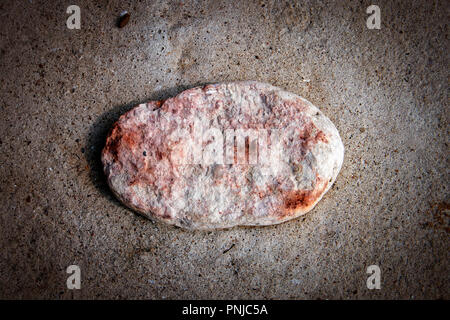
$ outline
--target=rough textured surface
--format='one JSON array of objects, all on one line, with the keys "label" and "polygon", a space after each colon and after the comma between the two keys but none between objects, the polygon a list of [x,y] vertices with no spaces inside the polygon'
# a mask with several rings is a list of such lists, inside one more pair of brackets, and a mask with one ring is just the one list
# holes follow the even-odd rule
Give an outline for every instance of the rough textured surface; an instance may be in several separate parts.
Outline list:
[{"label": "rough textured surface", "polygon": [[165,101],[153,101],[141,104],[120,117],[111,130],[102,153],[102,161],[109,185],[114,193],[124,204],[148,217],[188,229],[206,229],[227,228],[239,225],[255,226],[277,224],[297,217],[311,210],[314,206],[331,187],[342,165],[344,154],[344,148],[338,132],[329,119],[308,101],[296,95],[270,85],[253,81],[243,81],[208,85],[187,90]]},{"label": "rough textured surface", "polygon": [[[147,298],[152,299],[193,298],[445,298],[449,299],[449,204],[448,11],[446,1],[377,1],[382,15],[381,30],[367,30],[365,10],[373,1],[309,1],[291,8],[289,2],[245,1],[178,2],[174,1],[109,1],[108,5],[80,0],[75,2],[81,7],[81,30],[66,29],[68,1],[4,1],[0,3],[2,21],[0,44],[0,206],[0,298]],[[185,89],[208,83],[248,79],[270,83],[303,96],[321,109],[337,127],[346,149],[344,164],[333,187],[310,214],[285,223],[263,228],[238,228],[208,232],[188,232],[141,218],[119,203],[108,188],[99,159],[109,129],[119,116],[138,103],[171,97]],[[66,267],[77,263],[82,269],[82,290],[66,290]],[[366,268],[373,264],[380,265],[382,290],[368,290]],[[132,15],[128,24],[119,30],[115,18],[125,9]]]}]

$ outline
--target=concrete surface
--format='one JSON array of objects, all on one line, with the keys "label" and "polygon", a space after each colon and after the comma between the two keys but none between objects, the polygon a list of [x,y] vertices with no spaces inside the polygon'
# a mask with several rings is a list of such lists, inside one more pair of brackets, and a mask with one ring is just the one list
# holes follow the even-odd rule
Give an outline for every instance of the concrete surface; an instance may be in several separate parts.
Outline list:
[{"label": "concrete surface", "polygon": [[[279,1],[111,1],[108,5],[85,1],[29,1],[2,1],[0,51],[1,114],[0,123],[0,180],[1,209],[0,298],[146,298],[150,299],[205,298],[311,299],[396,298],[449,298],[449,190],[448,23],[449,9],[445,1],[375,1],[381,7],[381,31],[366,28],[366,9],[372,1],[310,1],[293,6]],[[250,79],[267,82],[304,96],[317,106],[336,124],[346,148],[345,162],[335,185],[313,211],[301,218],[274,227],[242,228],[212,232],[189,232],[149,221],[122,206],[109,191],[100,167],[99,155],[108,129],[118,116],[135,104],[151,99],[166,98],[195,85],[213,82]],[[66,289],[66,267],[79,264],[82,274],[81,290]],[[381,290],[366,289],[366,268],[376,263],[381,269]],[[68,30],[66,8],[72,3],[81,7],[81,30]],[[125,9],[131,13],[130,23],[122,29],[116,27],[117,16]]]}]

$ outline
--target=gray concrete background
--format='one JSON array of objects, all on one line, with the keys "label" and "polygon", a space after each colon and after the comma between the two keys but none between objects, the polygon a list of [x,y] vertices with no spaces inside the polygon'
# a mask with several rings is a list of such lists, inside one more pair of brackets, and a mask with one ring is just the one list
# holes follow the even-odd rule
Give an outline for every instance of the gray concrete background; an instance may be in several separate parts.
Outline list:
[{"label": "gray concrete background", "polygon": [[[446,1],[374,1],[381,8],[382,30],[368,30],[365,10],[373,1],[309,1],[292,5],[278,1],[110,1],[29,1],[1,1],[0,76],[1,89],[0,148],[0,298],[146,298],[150,299],[205,298],[311,299],[396,298],[449,298],[449,180],[448,33],[449,9]],[[108,129],[121,113],[148,99],[167,98],[195,85],[232,80],[256,80],[271,83],[303,96],[319,107],[337,126],[346,148],[345,161],[336,183],[312,212],[298,219],[280,225],[261,228],[239,228],[209,232],[188,232],[144,219],[121,205],[110,193],[101,170],[99,156]],[[82,290],[71,291],[66,288],[66,268],[75,263],[82,269]],[[381,267],[381,290],[366,289],[366,268],[374,263]],[[81,30],[68,30],[66,8],[72,3],[81,7]],[[130,23],[121,30],[115,25],[118,14],[124,10],[131,12]]]}]

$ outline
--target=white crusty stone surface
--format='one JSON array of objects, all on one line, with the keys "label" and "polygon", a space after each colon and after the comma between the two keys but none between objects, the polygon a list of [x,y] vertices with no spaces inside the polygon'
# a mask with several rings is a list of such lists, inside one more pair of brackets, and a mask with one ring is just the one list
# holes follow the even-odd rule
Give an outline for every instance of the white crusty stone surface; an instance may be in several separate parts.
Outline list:
[{"label": "white crusty stone surface", "polygon": [[265,83],[247,81],[209,85],[186,90],[173,98],[141,104],[120,117],[111,129],[102,153],[102,161],[109,185],[114,193],[125,205],[150,218],[190,229],[208,229],[232,227],[238,225],[268,225],[280,223],[297,217],[311,210],[330,188],[337,176],[343,162],[344,148],[338,132],[332,122],[317,108],[301,97]]}]

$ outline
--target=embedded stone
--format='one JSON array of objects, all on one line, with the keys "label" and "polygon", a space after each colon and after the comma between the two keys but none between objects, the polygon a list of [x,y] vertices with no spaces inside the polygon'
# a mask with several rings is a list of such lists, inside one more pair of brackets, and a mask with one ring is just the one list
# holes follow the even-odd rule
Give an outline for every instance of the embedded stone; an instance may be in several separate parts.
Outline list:
[{"label": "embedded stone", "polygon": [[111,129],[102,152],[102,162],[109,186],[118,199],[128,207],[149,218],[188,229],[206,229],[227,228],[235,226],[259,226],[277,224],[300,216],[311,210],[332,186],[343,163],[344,148],[338,132],[332,122],[317,108],[304,98],[268,84],[250,81],[207,85],[187,90],[172,98],[162,101],[152,101],[139,105],[121,116]]}]

